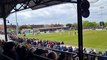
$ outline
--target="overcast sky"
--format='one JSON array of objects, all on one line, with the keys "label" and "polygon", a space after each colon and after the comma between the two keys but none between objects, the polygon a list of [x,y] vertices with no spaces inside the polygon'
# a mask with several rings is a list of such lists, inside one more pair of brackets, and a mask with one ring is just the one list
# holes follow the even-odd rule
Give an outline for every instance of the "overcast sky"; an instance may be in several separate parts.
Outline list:
[{"label": "overcast sky", "polygon": [[[32,10],[30,9],[18,12],[17,14],[18,16],[17,15],[18,19],[16,20],[18,20],[18,24],[20,25],[31,24],[64,24],[77,22],[77,13],[76,13],[77,11],[76,4],[68,3],[67,4],[63,4],[49,7],[36,10]],[[91,3],[90,10],[90,16],[87,18],[83,18],[83,20],[88,20],[92,22],[94,21],[97,22],[103,21],[107,21],[107,0],[99,0],[99,1],[95,3]],[[14,14],[10,14],[8,18],[6,19],[10,21],[11,22],[7,24],[16,24],[15,14],[13,13]],[[2,20],[0,18],[0,24],[3,24]],[[104,8],[101,8],[102,7]]]}]

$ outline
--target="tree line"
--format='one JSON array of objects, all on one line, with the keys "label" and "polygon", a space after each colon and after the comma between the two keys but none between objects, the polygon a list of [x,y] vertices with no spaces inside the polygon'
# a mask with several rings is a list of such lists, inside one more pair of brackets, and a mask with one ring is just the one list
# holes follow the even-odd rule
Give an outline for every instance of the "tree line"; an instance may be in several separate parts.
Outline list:
[{"label": "tree line", "polygon": [[[102,27],[100,28],[104,27],[102,28],[107,27],[107,22],[103,22],[103,21],[98,23],[96,22],[91,22],[87,20],[84,20],[83,23],[83,28],[98,28]],[[73,24],[69,23],[65,25],[67,26],[65,27],[70,27],[68,28],[74,27],[78,27],[77,23],[71,23]],[[22,30],[23,28],[28,29],[32,29],[31,25],[27,25],[23,26],[19,26],[19,30]]]},{"label": "tree line", "polygon": [[[104,27],[102,28],[107,27],[107,22],[98,22],[100,23],[95,22],[91,22],[87,20],[83,21],[83,28],[93,28]],[[69,23],[65,25],[67,26],[65,27],[70,27],[68,28],[73,27],[78,27],[77,23],[72,23],[74,24]]]}]

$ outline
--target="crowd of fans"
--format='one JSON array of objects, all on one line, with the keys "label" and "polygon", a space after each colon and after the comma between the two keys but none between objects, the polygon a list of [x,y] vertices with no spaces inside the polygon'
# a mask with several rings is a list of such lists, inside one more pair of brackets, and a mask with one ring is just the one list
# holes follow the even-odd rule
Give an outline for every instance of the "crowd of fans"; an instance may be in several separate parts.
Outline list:
[{"label": "crowd of fans", "polygon": [[[14,40],[11,42],[7,42],[3,40],[0,40],[0,60],[2,55],[6,57],[4,58],[7,58],[7,60],[80,60],[78,58],[78,48],[74,48],[71,46],[68,47],[64,45],[64,42],[59,42],[53,41],[43,40],[35,39],[21,38],[17,37],[14,35],[10,34],[9,36],[11,40]],[[84,53],[84,60],[97,60],[95,59],[100,60],[107,60],[107,52],[106,50],[104,54],[101,52],[96,53],[92,48],[90,51],[87,51],[87,50],[85,47],[83,51]],[[4,60],[3,56],[2,59],[3,60]],[[70,56],[70,59],[69,58]]]},{"label": "crowd of fans", "polygon": [[3,35],[4,33],[5,32],[1,32],[0,30],[0,34]]}]

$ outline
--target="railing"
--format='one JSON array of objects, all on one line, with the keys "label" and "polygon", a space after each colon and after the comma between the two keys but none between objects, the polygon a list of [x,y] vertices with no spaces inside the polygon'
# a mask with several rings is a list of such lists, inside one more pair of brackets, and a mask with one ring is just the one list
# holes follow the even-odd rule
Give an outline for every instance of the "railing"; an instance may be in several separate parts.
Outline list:
[{"label": "railing", "polygon": [[13,60],[13,59],[3,54],[0,54],[0,60]]},{"label": "railing", "polygon": [[[39,55],[33,54],[33,57],[31,58],[31,60],[53,60],[42,56],[39,56]],[[33,58],[33,59],[32,59]]]},{"label": "railing", "polygon": [[77,53],[72,52],[62,51],[55,49],[49,48],[45,48],[48,50],[50,50],[55,51],[59,56],[61,53],[65,53],[67,55],[67,59],[69,60],[73,60],[76,55],[77,57]]},{"label": "railing", "polygon": [[[78,55],[78,53],[77,52],[73,52],[61,51],[56,49],[48,48],[44,48],[47,50],[55,51],[59,56],[61,53],[65,53],[67,55],[67,59],[70,60],[79,60]],[[84,53],[84,60],[107,60],[107,56],[100,56],[96,54],[92,54]]]}]

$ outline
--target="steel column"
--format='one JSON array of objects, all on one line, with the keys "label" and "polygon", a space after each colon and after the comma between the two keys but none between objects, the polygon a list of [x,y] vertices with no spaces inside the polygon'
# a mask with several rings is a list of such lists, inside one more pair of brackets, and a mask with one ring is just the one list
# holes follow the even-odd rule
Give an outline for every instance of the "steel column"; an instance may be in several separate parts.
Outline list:
[{"label": "steel column", "polygon": [[2,5],[2,13],[4,25],[4,29],[5,37],[5,41],[8,41],[7,36],[7,31],[6,20],[6,14],[5,9],[5,5]]},{"label": "steel column", "polygon": [[82,25],[82,21],[81,8],[81,0],[77,0],[77,13],[78,25],[78,43],[79,53],[78,51],[79,60],[83,60],[83,36]]}]

